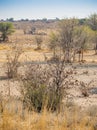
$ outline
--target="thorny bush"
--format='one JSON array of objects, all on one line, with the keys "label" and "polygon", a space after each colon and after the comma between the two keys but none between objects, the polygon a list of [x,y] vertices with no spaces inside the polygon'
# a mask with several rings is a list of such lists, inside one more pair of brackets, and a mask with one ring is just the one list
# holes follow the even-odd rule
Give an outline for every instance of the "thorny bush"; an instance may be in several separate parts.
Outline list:
[{"label": "thorny bush", "polygon": [[29,110],[33,110],[40,112],[45,105],[47,110],[51,110],[53,112],[57,110],[60,110],[64,96],[66,96],[66,87],[67,89],[69,85],[71,80],[73,79],[73,76],[72,76],[74,72],[73,69],[67,68],[69,69],[64,69],[66,68],[64,60],[62,60],[59,62],[44,64],[32,64],[29,66],[27,66],[28,70],[27,68],[25,74],[22,78],[21,83],[22,81],[21,93],[23,97],[23,102],[24,108],[27,107],[28,107]]}]

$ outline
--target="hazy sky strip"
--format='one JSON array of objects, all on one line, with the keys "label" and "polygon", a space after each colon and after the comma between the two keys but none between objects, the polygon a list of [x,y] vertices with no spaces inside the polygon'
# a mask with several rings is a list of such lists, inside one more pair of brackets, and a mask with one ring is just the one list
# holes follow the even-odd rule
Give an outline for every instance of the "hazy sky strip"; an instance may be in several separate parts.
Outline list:
[{"label": "hazy sky strip", "polygon": [[12,17],[15,19],[27,18],[31,19],[48,18],[53,18],[60,17],[58,18],[73,17],[78,17],[80,18],[85,17],[91,14],[92,13],[97,13],[97,0],[0,0],[0,19],[4,19]]}]

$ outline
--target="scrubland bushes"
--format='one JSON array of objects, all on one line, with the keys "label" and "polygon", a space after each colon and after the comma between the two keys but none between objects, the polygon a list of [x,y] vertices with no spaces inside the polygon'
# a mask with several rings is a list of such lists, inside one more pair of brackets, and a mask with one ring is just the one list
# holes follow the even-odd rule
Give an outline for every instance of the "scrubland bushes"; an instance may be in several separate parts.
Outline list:
[{"label": "scrubland bushes", "polygon": [[[6,111],[1,109],[1,116],[0,129],[3,130],[16,130],[24,130],[28,129],[35,130],[43,130],[48,129],[64,130],[69,129],[67,130],[77,129],[96,130],[96,120],[92,121],[93,118],[97,120],[96,117],[93,117],[95,115],[96,109],[97,106],[92,109],[88,110],[90,115],[84,115],[79,120],[80,114],[76,119],[76,111],[80,113],[80,111],[75,110],[71,108],[72,104],[72,102],[70,102],[71,104],[66,105],[64,101],[65,101],[67,94],[67,89],[72,86],[73,87],[78,81],[73,77],[75,73],[75,70],[68,67],[68,70],[66,67],[66,63],[74,61],[75,57],[75,54],[78,50],[79,54],[79,61],[83,61],[83,51],[84,51],[87,40],[87,36],[88,32],[87,32],[89,28],[80,26],[81,27],[78,27],[78,23],[79,22],[74,19],[68,20],[68,19],[60,22],[60,30],[58,34],[57,35],[53,33],[52,33],[49,46],[50,48],[53,52],[53,56],[49,62],[47,61],[44,62],[48,64],[42,64],[32,63],[29,65],[25,63],[26,69],[24,75],[20,74],[20,72],[18,76],[18,69],[20,65],[19,59],[22,53],[22,52],[21,48],[15,46],[11,48],[11,49],[7,55],[7,62],[6,66],[7,70],[7,75],[8,79],[13,78],[17,78],[17,79],[20,84],[20,88],[19,88],[21,95],[20,99],[22,100],[23,108],[23,110],[27,110],[28,114],[23,120],[22,116],[18,115],[17,113],[11,114],[8,110]],[[88,90],[87,88],[87,84],[82,83],[78,83],[81,85],[81,94],[85,97],[89,96]],[[36,37],[37,49],[36,47],[37,50],[41,49],[41,45],[42,41],[41,37]],[[1,108],[3,107],[1,101]],[[89,116],[91,116],[92,114],[92,120]],[[42,113],[39,115],[40,111]],[[81,59],[81,55],[82,53],[82,57]]]},{"label": "scrubland bushes", "polygon": [[[75,77],[72,77],[76,74],[75,70],[72,66],[68,67],[66,67],[65,58],[64,56],[58,57],[58,60],[53,60],[53,62],[51,62],[45,61],[45,64],[42,64],[33,62],[29,64],[25,64],[26,68],[24,68],[24,72],[25,71],[23,75],[17,71],[20,66],[19,59],[22,53],[23,52],[21,48],[18,48],[18,46],[13,46],[11,51],[9,52],[7,56],[7,77],[10,78],[16,78],[20,84],[20,88],[19,88],[22,98],[23,106],[25,110],[26,108],[30,111],[32,111],[41,112],[45,106],[48,111],[50,111],[49,110],[53,112],[56,111],[60,111],[62,104],[63,106],[63,101],[67,95],[66,89],[67,90],[71,85],[72,87],[79,82],[80,85],[82,86],[80,82],[73,78]],[[81,90],[83,95],[84,92],[86,94],[87,91],[86,90],[85,88]],[[11,55],[12,54],[14,55]]]},{"label": "scrubland bushes", "polygon": [[56,62],[54,61],[50,63],[47,62],[47,64],[41,64],[33,63],[29,65],[27,65],[27,67],[25,70],[25,75],[20,78],[21,85],[20,90],[21,90],[22,100],[25,108],[27,108],[30,110],[34,110],[40,112],[45,106],[47,110],[51,110],[52,112],[56,111],[60,111],[61,106],[63,103],[63,99],[65,99],[66,95],[66,89],[71,85],[73,86],[75,81],[73,78],[73,73],[74,75],[75,71],[73,68],[69,69],[71,68],[66,69],[65,61],[64,58],[60,59],[61,60]]},{"label": "scrubland bushes", "polygon": [[66,73],[64,69],[64,64],[60,62],[60,63],[51,64],[43,65],[30,65],[29,69],[26,71],[26,75],[22,78],[22,91],[24,95],[24,102],[25,106],[28,106],[30,110],[33,109],[39,112],[41,111],[45,105],[47,110],[55,111],[59,109],[61,104],[62,104],[63,97],[65,96],[65,87],[63,86],[65,78],[68,78],[64,76],[66,76]]}]

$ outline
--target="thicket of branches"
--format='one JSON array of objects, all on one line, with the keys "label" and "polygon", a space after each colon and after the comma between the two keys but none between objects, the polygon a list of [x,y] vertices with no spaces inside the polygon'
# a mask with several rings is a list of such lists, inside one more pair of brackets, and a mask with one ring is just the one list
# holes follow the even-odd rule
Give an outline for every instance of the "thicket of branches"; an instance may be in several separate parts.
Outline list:
[{"label": "thicket of branches", "polygon": [[[66,69],[65,61],[63,57],[60,61],[46,64],[42,65],[38,64],[31,64],[28,68],[28,65],[25,74],[25,75],[20,78],[21,86],[21,91],[22,99],[24,107],[25,109],[26,107],[30,110],[34,110],[40,112],[45,106],[47,110],[56,111],[61,109],[63,99],[65,98],[66,94],[66,90],[69,86],[71,83],[73,78],[74,70],[71,68]],[[75,80],[74,81],[75,83]]]},{"label": "thicket of branches", "polygon": [[51,32],[51,34],[49,40],[49,47],[53,52],[53,57],[56,57],[58,55],[64,55],[65,57],[65,61],[68,62],[74,62],[75,60],[75,55],[78,54],[78,59],[79,63],[81,60],[83,63],[84,59],[84,51],[88,49],[89,48],[93,48],[94,45],[95,53],[96,55],[97,49],[97,15],[95,14],[93,14],[88,17],[90,18],[85,19],[85,22],[84,19],[82,25],[79,20],[74,18],[68,19],[64,19],[59,21],[58,28],[56,31],[57,32]]}]

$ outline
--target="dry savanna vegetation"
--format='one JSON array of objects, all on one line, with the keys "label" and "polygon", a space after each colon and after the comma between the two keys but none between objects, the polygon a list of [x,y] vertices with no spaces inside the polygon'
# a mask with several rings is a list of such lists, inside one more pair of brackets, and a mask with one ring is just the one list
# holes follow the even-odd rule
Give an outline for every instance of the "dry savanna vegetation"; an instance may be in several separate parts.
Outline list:
[{"label": "dry savanna vegetation", "polygon": [[82,19],[73,18],[69,19],[61,19],[49,20],[45,19],[41,20],[24,20],[9,22],[11,21],[0,21],[0,130],[65,130],[97,130],[97,14],[91,14],[88,18]]}]

